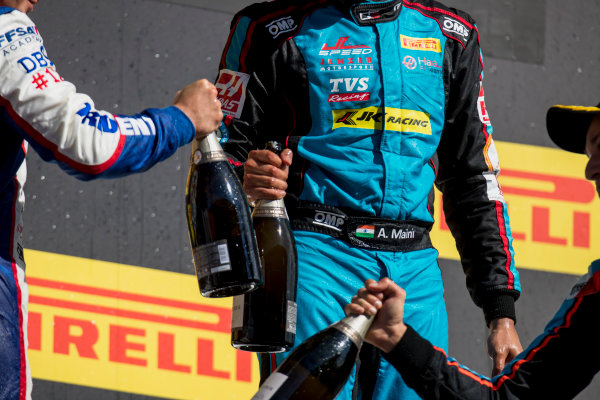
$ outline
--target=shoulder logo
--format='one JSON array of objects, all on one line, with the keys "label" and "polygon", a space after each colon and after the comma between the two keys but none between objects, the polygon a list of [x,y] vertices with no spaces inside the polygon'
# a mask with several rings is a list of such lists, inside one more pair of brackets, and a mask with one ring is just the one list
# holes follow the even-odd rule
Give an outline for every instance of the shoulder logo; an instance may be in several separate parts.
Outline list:
[{"label": "shoulder logo", "polygon": [[294,20],[291,16],[286,16],[270,22],[265,26],[269,33],[273,38],[277,38],[281,34],[292,31],[297,28],[296,22]]},{"label": "shoulder logo", "polygon": [[470,29],[468,28],[462,23],[452,18],[448,17],[444,17],[442,22],[443,30],[450,34],[455,34],[465,41],[470,34]]}]

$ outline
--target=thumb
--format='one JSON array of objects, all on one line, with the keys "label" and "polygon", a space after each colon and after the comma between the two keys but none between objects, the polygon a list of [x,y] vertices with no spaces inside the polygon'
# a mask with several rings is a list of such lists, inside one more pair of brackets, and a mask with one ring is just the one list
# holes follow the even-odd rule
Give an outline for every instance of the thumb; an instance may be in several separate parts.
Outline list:
[{"label": "thumb", "polygon": [[292,164],[293,154],[292,149],[291,151],[288,147],[281,152],[280,156],[284,164],[284,165],[289,166]]}]

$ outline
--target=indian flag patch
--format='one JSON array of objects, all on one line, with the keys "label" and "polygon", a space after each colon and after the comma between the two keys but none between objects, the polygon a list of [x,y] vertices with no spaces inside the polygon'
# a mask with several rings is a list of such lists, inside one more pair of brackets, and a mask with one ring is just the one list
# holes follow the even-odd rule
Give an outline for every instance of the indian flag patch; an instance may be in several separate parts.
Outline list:
[{"label": "indian flag patch", "polygon": [[356,228],[356,236],[359,237],[370,238],[374,238],[375,228],[373,225],[361,225]]}]

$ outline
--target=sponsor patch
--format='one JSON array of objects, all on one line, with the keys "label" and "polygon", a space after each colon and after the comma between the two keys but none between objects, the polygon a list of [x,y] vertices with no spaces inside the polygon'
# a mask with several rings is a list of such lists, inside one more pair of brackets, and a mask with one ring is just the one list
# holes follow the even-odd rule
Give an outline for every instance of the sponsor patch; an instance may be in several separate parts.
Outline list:
[{"label": "sponsor patch", "polygon": [[345,128],[355,128],[381,130],[384,122],[386,130],[391,131],[431,135],[430,117],[425,113],[420,111],[391,108],[387,108],[384,114],[381,107],[368,107],[360,109],[352,109],[332,110],[333,120],[333,124],[332,129]]},{"label": "sponsor patch", "polygon": [[466,27],[463,23],[460,22],[455,19],[448,17],[444,17],[442,21],[442,28],[444,32],[451,36],[461,40],[462,40],[465,44],[470,34],[470,29]]},{"label": "sponsor patch", "polygon": [[113,115],[104,112],[100,112],[92,108],[90,103],[86,102],[82,108],[75,113],[82,118],[80,123],[83,125],[87,125],[95,128],[104,133],[115,133],[119,131],[119,126]]},{"label": "sponsor patch", "polygon": [[32,25],[27,27],[19,27],[15,29],[12,29],[0,34],[0,47],[3,47],[5,44],[10,43],[23,37],[30,35],[39,35],[39,33],[36,26]]},{"label": "sponsor patch", "polygon": [[364,55],[372,53],[372,49],[366,45],[360,45],[346,44],[350,37],[339,37],[336,42],[335,45],[331,46],[327,43],[323,44],[319,52],[319,55],[324,56],[332,56],[339,55],[343,56],[350,55]]},{"label": "sponsor patch", "polygon": [[328,98],[328,102],[361,102],[370,100],[370,92],[362,93],[358,92],[356,93],[331,94],[330,94]]},{"label": "sponsor patch", "polygon": [[370,100],[370,93],[366,92],[369,88],[369,77],[353,77],[351,78],[334,78],[330,79],[330,93],[328,100],[330,102],[357,102]]},{"label": "sponsor patch", "polygon": [[373,71],[373,61],[372,57],[351,57],[349,58],[340,58],[332,59],[334,58],[324,59],[326,58],[321,59],[319,71],[324,72],[351,71]]},{"label": "sponsor patch", "polygon": [[246,96],[246,89],[250,76],[244,73],[226,69],[222,69],[215,85],[218,91],[218,99],[220,100],[223,113],[227,116],[235,118],[239,118],[241,115]]},{"label": "sponsor patch", "polygon": [[291,16],[286,16],[273,21],[269,23],[265,26],[269,33],[273,38],[277,38],[281,34],[292,31],[297,28],[297,26],[294,20]]},{"label": "sponsor patch", "polygon": [[439,53],[441,52],[441,43],[439,39],[435,38],[415,38],[403,35],[400,36],[401,47],[407,49],[412,50],[427,51],[431,51]]},{"label": "sponsor patch", "polygon": [[480,86],[480,90],[478,98],[478,104],[477,102],[478,111],[481,122],[487,125],[491,124],[490,120],[485,103],[483,85],[481,82]]},{"label": "sponsor patch", "polygon": [[39,51],[34,52],[27,56],[20,58],[17,62],[22,69],[28,74],[33,72],[41,68],[45,68],[54,67],[54,63],[49,59],[43,46],[41,46]]},{"label": "sponsor patch", "polygon": [[325,211],[315,210],[315,214],[312,222],[313,224],[333,229],[340,232],[342,231],[342,227],[345,222],[345,218],[343,215],[331,212]]}]

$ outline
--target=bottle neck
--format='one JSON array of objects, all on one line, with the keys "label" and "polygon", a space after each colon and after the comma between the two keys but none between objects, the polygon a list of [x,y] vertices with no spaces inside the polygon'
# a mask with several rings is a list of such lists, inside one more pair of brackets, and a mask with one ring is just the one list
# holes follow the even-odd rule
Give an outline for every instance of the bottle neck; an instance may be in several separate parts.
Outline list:
[{"label": "bottle neck", "polygon": [[192,147],[192,163],[197,164],[208,162],[228,160],[219,142],[216,132],[213,132],[208,135],[200,139],[194,139]]},{"label": "bottle neck", "polygon": [[349,316],[334,324],[332,327],[340,331],[345,334],[360,348],[369,329],[373,322],[374,318],[373,316],[357,315],[359,316]]},{"label": "bottle neck", "polygon": [[283,199],[273,200],[263,200],[265,199],[257,201],[257,202],[252,213],[252,218],[261,217],[280,218],[289,219],[286,211],[285,204]]}]

